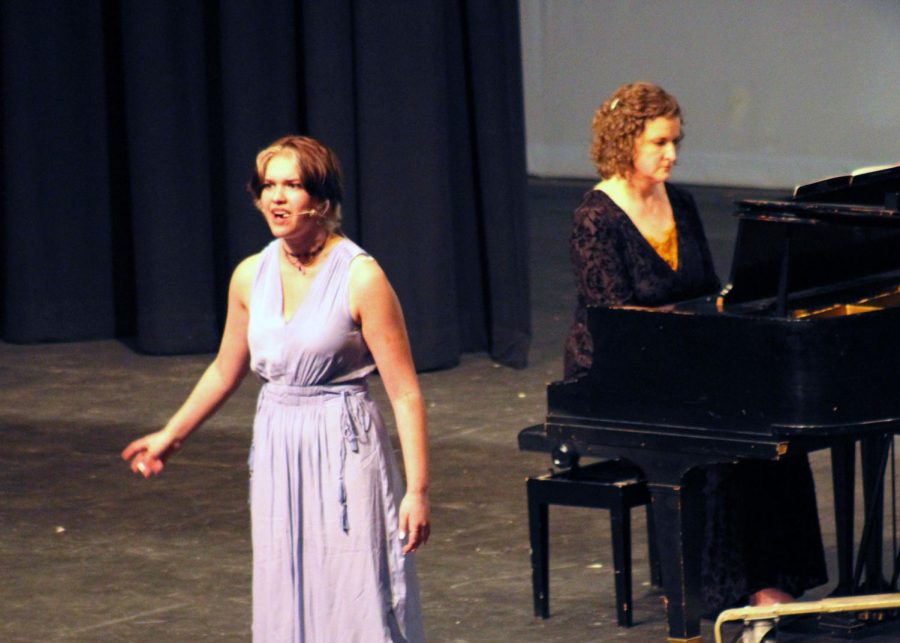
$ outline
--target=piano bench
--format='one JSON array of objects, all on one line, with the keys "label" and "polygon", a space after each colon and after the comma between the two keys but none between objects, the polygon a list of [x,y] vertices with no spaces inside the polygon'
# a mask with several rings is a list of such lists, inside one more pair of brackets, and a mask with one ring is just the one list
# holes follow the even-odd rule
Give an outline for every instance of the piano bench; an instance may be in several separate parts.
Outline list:
[{"label": "piano bench", "polygon": [[606,509],[610,511],[617,614],[618,625],[628,627],[632,626],[632,593],[630,508],[641,505],[647,505],[648,538],[651,578],[654,585],[661,586],[661,575],[655,544],[650,506],[650,495],[641,471],[632,465],[616,460],[607,460],[536,477],[529,477],[526,482],[529,518],[534,608],[534,616],[546,619],[549,615],[549,577],[548,504]]}]

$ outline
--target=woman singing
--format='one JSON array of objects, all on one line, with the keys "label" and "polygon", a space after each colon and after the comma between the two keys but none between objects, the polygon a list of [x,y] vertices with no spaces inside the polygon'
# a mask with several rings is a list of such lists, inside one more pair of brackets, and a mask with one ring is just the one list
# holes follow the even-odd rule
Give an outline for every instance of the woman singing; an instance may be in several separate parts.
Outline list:
[{"label": "woman singing", "polygon": [[[228,398],[251,368],[262,380],[253,431],[250,496],[253,551],[253,638],[255,642],[424,641],[412,553],[429,538],[428,466],[425,407],[414,368],[400,305],[381,267],[363,250],[338,232],[342,192],[340,168],[335,153],[314,139],[288,135],[259,152],[250,190],[274,238],[263,250],[239,263],[231,280],[226,324],[219,352],[182,406],[161,430],[132,442],[122,453],[134,472],[149,476],[161,473],[168,457]],[[407,486],[404,492],[383,420],[367,389],[366,377],[377,367],[392,406],[403,453]]]}]

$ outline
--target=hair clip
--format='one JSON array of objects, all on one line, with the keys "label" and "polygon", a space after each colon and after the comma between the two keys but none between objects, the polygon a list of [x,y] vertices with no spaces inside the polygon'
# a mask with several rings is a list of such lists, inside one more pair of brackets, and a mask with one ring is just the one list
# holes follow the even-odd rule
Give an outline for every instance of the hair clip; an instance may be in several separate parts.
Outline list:
[{"label": "hair clip", "polygon": [[619,103],[620,98],[615,98],[610,105],[610,111],[614,111],[617,107]]}]

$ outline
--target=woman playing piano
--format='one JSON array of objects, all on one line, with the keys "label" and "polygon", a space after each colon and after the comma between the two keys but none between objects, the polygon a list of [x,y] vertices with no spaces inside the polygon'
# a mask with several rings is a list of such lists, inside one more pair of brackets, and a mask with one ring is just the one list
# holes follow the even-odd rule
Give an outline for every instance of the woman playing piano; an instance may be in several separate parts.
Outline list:
[{"label": "woman playing piano", "polygon": [[[681,110],[675,98],[656,85],[641,82],[620,86],[594,113],[591,155],[601,179],[585,196],[575,212],[570,247],[577,285],[576,315],[565,345],[564,367],[566,379],[580,376],[591,367],[593,341],[586,325],[587,307],[623,304],[656,306],[713,293],[719,286],[701,221],[691,194],[666,182],[676,164],[678,147],[683,135]],[[811,470],[805,456],[774,462],[750,461],[702,469],[707,514],[701,572],[705,603],[710,613],[747,602],[757,605],[788,601],[827,580]]]}]

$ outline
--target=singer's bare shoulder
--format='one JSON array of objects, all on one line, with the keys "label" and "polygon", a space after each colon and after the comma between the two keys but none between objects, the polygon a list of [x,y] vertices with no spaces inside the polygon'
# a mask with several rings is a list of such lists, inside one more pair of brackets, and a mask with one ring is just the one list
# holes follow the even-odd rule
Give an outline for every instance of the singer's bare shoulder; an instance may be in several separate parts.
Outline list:
[{"label": "singer's bare shoulder", "polygon": [[249,297],[253,281],[257,273],[261,257],[261,253],[257,253],[242,260],[235,269],[231,278],[230,291],[230,297],[236,296],[240,302],[246,306],[249,304]]}]

